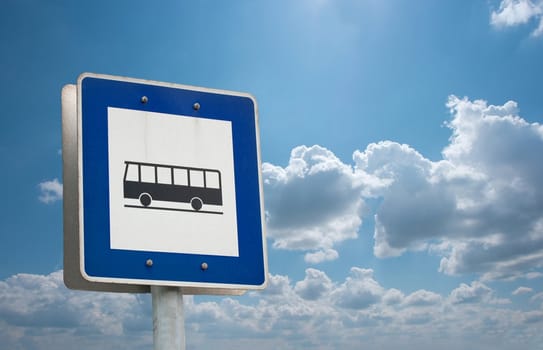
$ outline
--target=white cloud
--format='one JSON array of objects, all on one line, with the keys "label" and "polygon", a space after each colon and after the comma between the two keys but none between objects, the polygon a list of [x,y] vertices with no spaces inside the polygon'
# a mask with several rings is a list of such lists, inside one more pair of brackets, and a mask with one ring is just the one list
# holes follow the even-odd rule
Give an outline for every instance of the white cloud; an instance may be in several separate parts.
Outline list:
[{"label": "white cloud", "polygon": [[[98,338],[108,339],[112,350],[116,347],[125,348],[133,346],[137,349],[149,348],[150,326],[148,316],[150,304],[134,294],[121,294],[82,292],[74,292],[67,290],[62,281],[62,270],[46,275],[18,274],[0,282],[0,324],[5,322],[5,331],[0,332],[1,344],[15,344],[9,348],[20,349],[58,349],[91,348],[88,343],[95,343]],[[129,338],[132,333],[134,338]]]},{"label": "white cloud", "polygon": [[262,292],[268,295],[273,296],[277,295],[281,296],[287,294],[287,292],[290,288],[290,281],[288,276],[275,275],[270,275],[268,281],[267,288]]},{"label": "white cloud", "polygon": [[492,290],[484,284],[478,281],[474,281],[469,285],[463,283],[457,288],[451,291],[449,298],[452,304],[477,303],[490,300],[492,297]]},{"label": "white cloud", "polygon": [[542,16],[543,12],[543,1],[519,0],[502,0],[499,7],[498,11],[493,11],[491,14],[490,24],[499,28],[516,26],[527,23],[536,18],[539,22],[538,27],[532,33],[533,36],[540,36],[543,32],[543,20]]},{"label": "white cloud", "polygon": [[[230,298],[202,298],[185,296],[185,327],[188,348],[255,349],[359,349],[362,343],[369,347],[387,350],[396,348],[403,343],[403,349],[431,349],[437,346],[446,350],[469,346],[479,349],[499,349],[536,348],[543,340],[540,330],[543,323],[543,309],[535,309],[525,312],[501,305],[493,290],[479,281],[461,285],[445,297],[432,291],[418,290],[406,296],[401,290],[384,288],[376,279],[372,270],[353,266],[345,281],[333,281],[325,272],[310,268],[306,270],[303,280],[291,282],[288,276],[270,275],[270,287],[262,292],[251,292],[248,297]],[[142,295],[68,291],[62,284],[62,271],[45,276],[20,274],[0,282],[0,341],[5,348],[38,350],[45,349],[147,349],[152,347],[152,329],[150,296]]]},{"label": "white cloud", "polygon": [[339,255],[332,248],[339,242],[357,237],[357,231],[361,224],[360,212],[362,208],[361,185],[350,166],[343,163],[330,151],[320,146],[300,146],[292,150],[288,166],[284,168],[267,163],[263,163],[263,169],[268,235],[273,241],[273,247],[283,249],[293,249],[310,251],[306,256],[306,262],[313,263],[336,259]]},{"label": "white cloud", "polygon": [[304,255],[304,259],[307,263],[314,264],[315,264],[326,261],[331,261],[337,259],[339,255],[337,251],[333,249],[323,249],[325,250],[321,250],[314,252],[310,253],[306,253],[305,257]]},{"label": "white cloud", "polygon": [[543,33],[543,17],[541,18],[540,19],[539,24],[537,28],[532,32],[532,36],[537,37],[541,36]]},{"label": "white cloud", "polygon": [[527,23],[532,18],[541,14],[541,8],[530,0],[502,0],[498,11],[493,11],[491,15],[491,23],[496,26],[512,26]]},{"label": "white cloud", "polygon": [[403,301],[404,305],[409,306],[423,306],[434,305],[438,304],[442,301],[442,297],[436,293],[424,290],[418,290],[407,296]]},{"label": "white cloud", "polygon": [[332,282],[328,276],[324,272],[314,269],[310,268],[306,270],[306,275],[304,280],[300,281],[295,284],[294,291],[304,299],[309,300],[316,300],[328,294],[333,286]]},{"label": "white cloud", "polygon": [[526,273],[525,277],[527,278],[525,279],[534,279],[543,277],[543,273],[539,272],[528,272],[530,273]]},{"label": "white cloud", "polygon": [[364,309],[380,302],[386,290],[373,278],[373,270],[369,269],[364,269],[353,267],[350,272],[350,275],[343,284],[340,285],[332,294],[332,299],[341,307],[352,309]]},{"label": "white cloud", "polygon": [[331,151],[319,146],[293,148],[288,165],[284,168],[267,163],[263,164],[268,231],[275,248],[305,251],[305,261],[311,264],[338,259],[337,244],[345,240],[355,238],[360,227],[362,211],[369,212],[362,199],[378,199],[374,215],[374,254],[381,258],[400,256],[407,251],[426,252],[442,257],[438,269],[445,274],[479,274],[482,280],[527,278],[540,278],[543,265],[543,161],[543,126],[538,123],[530,123],[519,116],[517,102],[508,101],[502,105],[491,105],[484,101],[450,96],[447,105],[452,117],[445,125],[451,130],[450,143],[442,150],[442,160],[432,161],[408,145],[387,141],[369,144],[365,150],[353,152],[354,168],[338,159]]},{"label": "white cloud", "polygon": [[525,313],[524,312],[523,318],[525,323],[541,323],[543,320],[543,311],[530,311]]},{"label": "white cloud", "polygon": [[387,290],[383,296],[382,301],[387,305],[397,305],[401,303],[404,299],[405,297],[404,293],[397,289],[393,288],[388,290]]},{"label": "white cloud", "polygon": [[445,124],[452,132],[450,143],[442,150],[442,160],[432,161],[408,145],[387,141],[369,144],[365,150],[353,152],[354,168],[338,159],[331,151],[319,146],[293,148],[288,164],[285,168],[267,163],[263,166],[268,232],[275,248],[305,251],[305,261],[311,264],[338,259],[337,243],[355,238],[362,222],[361,215],[365,211],[363,199],[378,199],[374,219],[374,254],[380,258],[400,256],[407,251],[426,251],[441,257],[439,271],[452,275],[471,273],[479,274],[483,280],[528,278],[540,278],[543,265],[543,164],[540,160],[543,149],[543,126],[538,123],[530,123],[520,117],[517,102],[508,101],[502,105],[490,105],[485,101],[450,96],[447,105],[453,118]]},{"label": "white cloud", "polygon": [[443,256],[439,269],[446,274],[479,273],[486,279],[510,279],[534,276],[543,265],[543,164],[540,160],[543,149],[543,126],[537,123],[530,123],[519,117],[517,103],[510,101],[501,106],[494,106],[480,100],[472,101],[451,96],[447,105],[451,109],[452,119],[447,125],[452,131],[450,143],[443,151],[443,160],[431,162],[409,146],[387,141],[371,144],[363,151],[355,151],[353,157],[361,179],[374,178],[378,179],[364,184],[365,192],[383,199],[375,214],[374,252],[377,257],[399,256],[408,250],[417,251],[428,249],[431,253]]},{"label": "white cloud", "polygon": [[[436,236],[437,225],[447,221],[450,212],[454,207],[454,199],[440,188],[433,178],[435,164],[425,158],[415,150],[408,146],[388,141],[384,141],[376,144],[370,144],[364,152],[355,151],[353,156],[357,171],[361,173],[363,178],[376,178],[380,180],[366,183],[366,191],[371,192],[373,196],[381,196],[383,200],[378,213],[375,217],[375,228],[374,237],[375,241],[374,252],[377,257],[396,256],[401,255],[408,246],[414,246],[416,242]],[[376,187],[371,188],[373,183],[379,183]]]},{"label": "white cloud", "polygon": [[526,287],[520,286],[522,287],[519,287],[511,293],[513,294],[511,295],[519,295],[528,294],[533,292],[533,289],[528,287]]},{"label": "white cloud", "polygon": [[54,180],[45,181],[38,184],[39,189],[40,191],[39,200],[47,204],[55,202],[62,199],[63,191],[63,187],[57,178],[52,179]]},{"label": "white cloud", "polygon": [[543,292],[540,292],[536,294],[531,297],[531,301],[534,302],[539,301],[543,301]]}]

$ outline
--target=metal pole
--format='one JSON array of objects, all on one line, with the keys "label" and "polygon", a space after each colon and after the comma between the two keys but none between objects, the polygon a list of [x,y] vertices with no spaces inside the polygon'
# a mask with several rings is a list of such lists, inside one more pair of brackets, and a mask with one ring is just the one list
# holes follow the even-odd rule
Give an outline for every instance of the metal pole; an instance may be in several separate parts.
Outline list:
[{"label": "metal pole", "polygon": [[158,286],[151,286],[153,315],[153,336],[154,350],[185,350],[185,336],[183,306],[183,296],[181,288]]}]

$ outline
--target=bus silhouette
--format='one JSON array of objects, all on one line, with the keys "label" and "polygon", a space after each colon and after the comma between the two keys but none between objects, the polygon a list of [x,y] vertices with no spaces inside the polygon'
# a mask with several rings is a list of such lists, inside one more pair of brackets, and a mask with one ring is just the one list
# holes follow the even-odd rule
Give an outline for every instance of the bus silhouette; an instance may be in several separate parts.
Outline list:
[{"label": "bus silhouette", "polygon": [[182,203],[189,203],[194,211],[200,211],[204,204],[215,205],[222,205],[221,174],[219,170],[181,166],[125,161],[125,167],[123,183],[124,193],[124,198],[129,199],[138,199],[143,208],[149,207],[153,201],[162,201]]}]

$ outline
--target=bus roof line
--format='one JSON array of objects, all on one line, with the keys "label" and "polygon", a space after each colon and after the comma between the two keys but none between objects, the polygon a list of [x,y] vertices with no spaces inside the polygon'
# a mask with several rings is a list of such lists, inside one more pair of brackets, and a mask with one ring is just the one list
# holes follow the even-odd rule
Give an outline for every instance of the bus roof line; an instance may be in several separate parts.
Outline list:
[{"label": "bus roof line", "polygon": [[216,172],[220,174],[220,170],[216,169],[206,168],[191,167],[185,166],[170,165],[153,163],[138,162],[130,161],[124,161],[125,164],[143,165],[145,166],[164,167],[181,169],[190,170],[195,170],[207,172],[209,171]]}]

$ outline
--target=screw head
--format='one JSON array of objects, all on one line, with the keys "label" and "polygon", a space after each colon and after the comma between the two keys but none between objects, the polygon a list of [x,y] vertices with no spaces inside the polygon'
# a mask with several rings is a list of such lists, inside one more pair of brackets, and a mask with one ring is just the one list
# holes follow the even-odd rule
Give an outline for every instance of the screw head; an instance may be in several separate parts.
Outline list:
[{"label": "screw head", "polygon": [[148,97],[146,96],[142,96],[141,98],[141,102],[142,104],[146,104],[148,101]]},{"label": "screw head", "polygon": [[151,267],[153,265],[153,261],[150,259],[149,258],[146,262],[146,266]]},{"label": "screw head", "polygon": [[201,106],[199,106],[201,105],[197,102],[193,104],[193,109],[195,110],[199,110]]},{"label": "screw head", "polygon": [[201,265],[201,269],[205,271],[206,270],[208,269],[208,264],[205,262],[204,261]]}]

